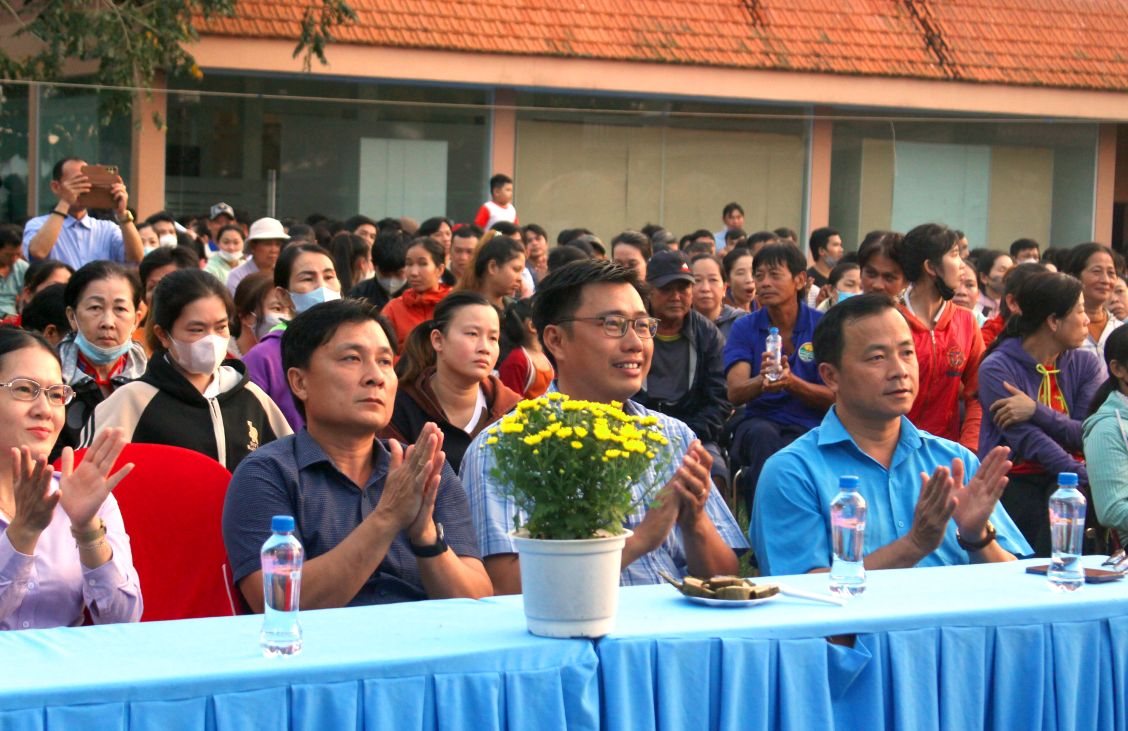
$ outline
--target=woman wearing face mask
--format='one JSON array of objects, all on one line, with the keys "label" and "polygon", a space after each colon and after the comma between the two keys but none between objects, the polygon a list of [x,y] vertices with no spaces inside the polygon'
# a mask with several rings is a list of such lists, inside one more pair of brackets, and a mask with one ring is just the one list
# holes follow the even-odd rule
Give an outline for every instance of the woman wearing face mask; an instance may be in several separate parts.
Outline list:
[{"label": "woman wearing face mask", "polygon": [[[292,244],[283,251],[274,268],[273,277],[276,294],[282,306],[297,315],[314,306],[326,301],[340,299],[340,285],[331,255],[326,249],[315,244]],[[281,340],[284,328],[274,328],[263,334],[258,343],[243,355],[243,359],[248,377],[268,394],[280,408],[292,428],[296,431],[304,427],[304,421],[294,403],[282,363]]]},{"label": "woman wearing face mask", "polygon": [[861,294],[860,268],[856,261],[841,262],[832,269],[828,278],[828,296],[815,308],[819,311],[826,312],[834,305],[850,297]]},{"label": "woman wearing face mask", "polygon": [[144,222],[137,226],[138,233],[141,239],[143,247],[143,254],[146,255],[157,249],[160,245],[159,237],[151,224]]},{"label": "woman wearing face mask", "polygon": [[66,403],[74,394],[61,380],[60,362],[53,348],[39,336],[12,328],[0,328],[0,441],[0,630],[82,625],[85,608],[95,624],[138,621],[142,613],[142,597],[120,511],[110,491],[132,469],[131,465],[109,474],[126,441],[119,429],[105,432],[75,470],[72,450],[64,450],[59,474],[46,461],[63,423]]},{"label": "woman wearing face mask", "polygon": [[982,338],[972,313],[950,302],[958,285],[962,266],[958,238],[953,231],[939,224],[922,224],[905,235],[899,264],[910,284],[900,308],[912,331],[919,372],[918,392],[908,418],[918,428],[962,444],[973,451],[978,448],[981,408],[978,399],[978,366],[984,350]]},{"label": "woman wearing face mask", "polygon": [[241,227],[234,225],[228,225],[221,228],[216,235],[217,250],[209,259],[205,270],[225,283],[230,272],[245,261],[245,244],[243,231]]},{"label": "woman wearing face mask", "polygon": [[500,324],[496,310],[486,298],[475,292],[456,292],[447,297],[435,308],[434,317],[413,330],[395,370],[400,382],[391,421],[381,436],[414,444],[427,423],[434,422],[444,434],[443,447],[448,464],[457,472],[466,449],[477,434],[499,419],[520,401],[520,395],[508,388],[492,373],[499,355]]},{"label": "woman wearing face mask", "polygon": [[272,273],[258,272],[245,278],[237,287],[234,298],[235,317],[230,326],[232,338],[228,351],[231,357],[241,358],[263,339],[270,331],[291,319],[292,313],[283,303],[274,285]]},{"label": "woman wearing face mask", "polygon": [[724,301],[726,280],[724,266],[720,258],[711,254],[698,254],[691,259],[691,270],[694,276],[693,295],[693,308],[714,323],[723,336],[727,339],[736,320],[746,313],[729,304]]},{"label": "woman wearing face mask", "polygon": [[451,288],[441,282],[446,254],[443,245],[431,238],[421,238],[413,241],[407,249],[405,257],[405,273],[408,285],[401,295],[389,301],[382,312],[392,325],[397,335],[397,350],[401,352],[408,335],[416,326],[432,317],[436,305],[449,293]]},{"label": "woman wearing face mask", "polygon": [[64,382],[74,390],[75,396],[67,407],[66,419],[51,459],[56,459],[65,446],[78,446],[83,429],[94,416],[95,408],[118,388],[140,377],[145,372],[147,357],[141,344],[131,339],[140,319],[141,287],[135,275],[118,264],[106,261],[94,261],[80,268],[67,283],[64,299],[73,330],[58,346]]},{"label": "woman wearing face mask", "polygon": [[293,432],[279,409],[263,391],[246,378],[242,364],[237,361],[224,362],[228,348],[229,324],[234,308],[224,285],[207,273],[198,269],[176,271],[161,281],[154,293],[149,336],[153,353],[144,376],[118,390],[96,408],[94,428],[85,434],[88,441],[108,427],[121,427],[130,442],[176,446],[196,451],[215,459],[232,472],[245,456],[260,446]]}]

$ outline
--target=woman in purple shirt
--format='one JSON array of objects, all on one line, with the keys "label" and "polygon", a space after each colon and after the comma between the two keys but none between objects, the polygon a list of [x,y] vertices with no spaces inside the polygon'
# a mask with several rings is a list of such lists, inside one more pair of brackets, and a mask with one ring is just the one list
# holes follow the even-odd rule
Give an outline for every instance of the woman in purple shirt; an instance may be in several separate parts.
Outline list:
[{"label": "woman in purple shirt", "polygon": [[132,468],[132,464],[109,474],[126,441],[120,429],[107,429],[96,439],[76,469],[71,448],[63,449],[60,473],[54,473],[46,458],[62,427],[67,402],[74,396],[71,388],[63,383],[58,355],[41,336],[12,328],[0,328],[0,445],[0,586],[0,630],[38,628],[82,624],[84,608],[96,624],[140,620],[143,602],[120,512],[110,491]]}]

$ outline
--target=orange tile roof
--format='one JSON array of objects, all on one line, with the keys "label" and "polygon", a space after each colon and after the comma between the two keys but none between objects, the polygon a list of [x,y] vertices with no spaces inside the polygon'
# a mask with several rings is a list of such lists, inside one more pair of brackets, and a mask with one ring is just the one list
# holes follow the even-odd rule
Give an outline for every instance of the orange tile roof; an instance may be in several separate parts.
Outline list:
[{"label": "orange tile roof", "polygon": [[[1120,48],[1128,22],[1128,0],[784,0],[542,0],[350,0],[359,20],[334,30],[335,42],[379,46],[829,73],[975,81],[1021,85],[1128,91],[1128,52]],[[257,38],[296,38],[302,11],[317,0],[239,0],[237,17],[214,19],[201,25],[202,33]]]}]

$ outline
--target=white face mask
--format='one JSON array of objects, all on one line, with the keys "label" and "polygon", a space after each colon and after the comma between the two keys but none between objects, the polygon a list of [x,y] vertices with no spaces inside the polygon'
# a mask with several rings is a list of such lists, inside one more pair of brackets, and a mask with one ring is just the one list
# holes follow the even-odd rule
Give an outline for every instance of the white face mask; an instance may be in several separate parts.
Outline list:
[{"label": "white face mask", "polygon": [[255,328],[256,339],[261,340],[272,330],[279,324],[287,319],[280,313],[272,313],[263,314]]},{"label": "white face mask", "polygon": [[221,249],[217,251],[217,255],[224,261],[230,263],[241,261],[243,256],[242,252],[236,251],[232,252]]},{"label": "white face mask", "polygon": [[171,340],[171,354],[174,359],[186,372],[199,375],[215,373],[219,368],[227,353],[229,341],[228,337],[212,334],[190,343],[175,339]]},{"label": "white face mask", "polygon": [[378,282],[390,293],[394,293],[404,286],[406,279],[397,277],[389,278],[378,277]]},{"label": "white face mask", "polygon": [[168,246],[173,247],[178,245],[178,237],[174,234],[163,234],[159,236],[159,246]]},{"label": "white face mask", "polygon": [[299,314],[316,305],[324,302],[336,300],[341,298],[340,292],[323,286],[306,293],[289,293],[294,307],[295,313]]}]

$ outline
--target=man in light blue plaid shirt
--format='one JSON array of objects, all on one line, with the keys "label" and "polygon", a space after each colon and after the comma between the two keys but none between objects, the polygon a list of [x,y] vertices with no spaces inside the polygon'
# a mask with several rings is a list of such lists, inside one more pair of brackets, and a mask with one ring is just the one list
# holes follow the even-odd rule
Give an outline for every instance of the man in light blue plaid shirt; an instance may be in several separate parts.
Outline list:
[{"label": "man in light blue plaid shirt", "polygon": [[[723,499],[713,491],[710,476],[711,458],[686,424],[628,400],[640,390],[650,365],[657,322],[649,316],[633,272],[610,262],[586,260],[567,265],[546,276],[539,284],[532,317],[545,351],[555,367],[557,378],[552,388],[577,399],[602,402],[621,401],[629,414],[654,416],[661,422],[674,458],[660,475],[651,468],[633,487],[638,498],[653,484],[664,485],[651,505],[641,505],[624,524],[634,532],[624,546],[621,584],[630,585],[659,583],[661,569],[676,576],[734,574],[738,568],[738,554],[749,546]],[[495,461],[490,447],[479,448],[486,436],[484,431],[468,448],[459,473],[468,495],[484,562],[497,594],[520,592],[519,560],[509,534],[514,528],[515,505],[488,478]]]}]

